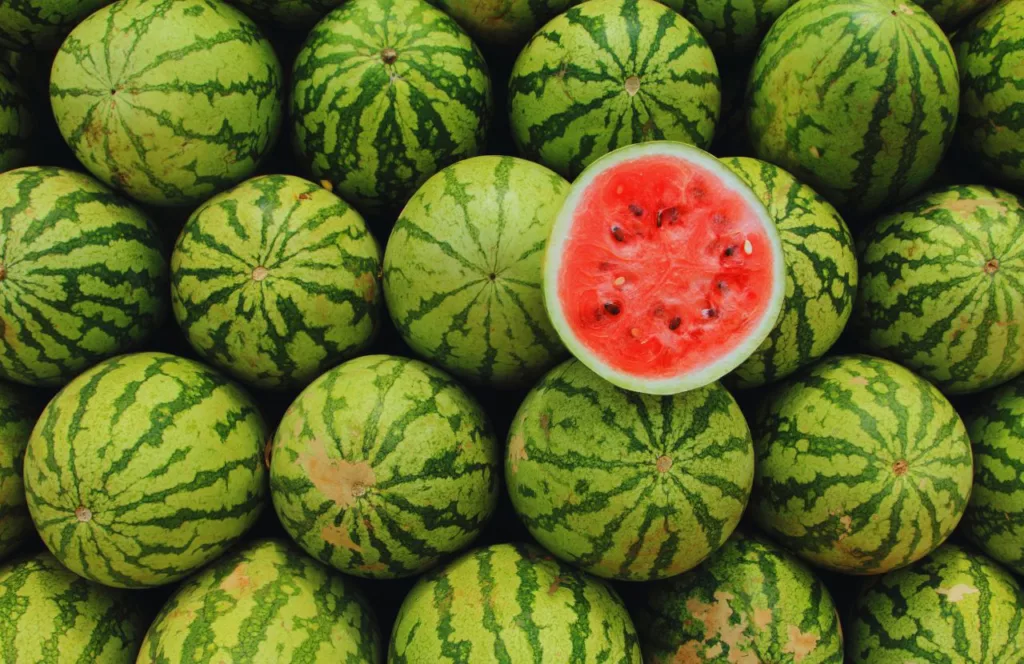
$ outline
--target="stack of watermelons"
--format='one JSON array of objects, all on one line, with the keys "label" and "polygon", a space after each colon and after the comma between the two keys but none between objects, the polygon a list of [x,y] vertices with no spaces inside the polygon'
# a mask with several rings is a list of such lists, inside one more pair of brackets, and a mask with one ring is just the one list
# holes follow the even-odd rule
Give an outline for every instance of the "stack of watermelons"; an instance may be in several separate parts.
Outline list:
[{"label": "stack of watermelons", "polygon": [[0,664],[69,663],[621,664],[1024,663],[1024,0],[460,0],[0,0]]}]

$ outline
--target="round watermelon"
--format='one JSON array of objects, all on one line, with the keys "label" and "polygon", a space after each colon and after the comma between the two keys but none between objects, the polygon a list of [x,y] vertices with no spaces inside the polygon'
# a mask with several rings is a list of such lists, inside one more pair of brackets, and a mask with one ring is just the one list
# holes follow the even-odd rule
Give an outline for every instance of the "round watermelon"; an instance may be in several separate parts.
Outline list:
[{"label": "round watermelon", "polygon": [[551,371],[527,396],[510,427],[504,473],[513,506],[533,536],[549,551],[586,571],[602,577],[638,581],[671,577],[693,568],[725,542],[738,523],[749,498],[754,469],[754,453],[750,432],[740,408],[727,391],[717,383],[673,396],[658,397],[627,392],[607,382],[573,359]]},{"label": "round watermelon", "polygon": [[28,385],[61,385],[97,361],[140,344],[162,322],[166,311],[167,266],[159,233],[140,211],[88,176],[54,167],[27,167],[0,174],[0,325],[4,330],[0,345],[0,377]]},{"label": "round watermelon", "polygon": [[74,26],[100,7],[109,4],[112,0],[8,0],[0,4],[0,48],[20,51],[28,49],[46,51],[57,48]]},{"label": "round watermelon", "polygon": [[292,115],[295,145],[302,161],[317,177],[330,181],[339,195],[369,216],[396,213],[425,180],[450,163],[478,154],[483,148],[492,110],[492,93],[487,65],[478,49],[455,21],[423,0],[349,0],[316,25],[295,61],[293,73]]},{"label": "round watermelon", "polygon": [[677,11],[696,26],[707,40],[719,60],[734,59],[746,59],[752,55],[773,23],[795,0],[662,0],[665,4]]},{"label": "round watermelon", "polygon": [[257,21],[261,21],[273,26],[288,29],[307,29],[336,7],[342,4],[343,0],[228,0],[233,4]]},{"label": "round watermelon", "polygon": [[552,558],[533,546],[514,543],[479,548],[422,577],[403,601],[391,635],[387,664],[461,664],[465,662],[500,662],[641,664],[641,655],[634,625],[620,597],[610,586]]},{"label": "round watermelon", "polygon": [[[29,101],[17,79],[14,69],[5,65],[0,67],[0,173],[20,166],[28,161],[33,127]],[[0,15],[4,7],[0,6]]]},{"label": "round watermelon", "polygon": [[1024,203],[1021,199],[1005,191],[981,186],[953,186],[916,199],[879,220],[860,237],[861,282],[853,317],[863,349],[905,365],[937,384],[945,392],[953,394],[978,391],[1004,382],[1024,372]]},{"label": "round watermelon", "polygon": [[551,227],[570,186],[562,177],[540,165],[510,157],[485,156],[464,160],[436,174],[419,189],[399,216],[387,244],[383,270],[384,293],[391,316],[403,339],[418,353],[439,366],[472,382],[501,387],[528,386],[566,354],[545,313],[542,290],[542,257]]},{"label": "round watermelon", "polygon": [[379,326],[381,295],[378,281],[380,249],[359,214],[333,193],[295,176],[274,175],[254,178],[206,202],[190,216],[177,241],[171,260],[171,301],[175,315],[189,342],[204,358],[249,385],[262,388],[302,387],[328,368],[361,352],[374,338]]},{"label": "round watermelon", "polygon": [[894,363],[866,356],[836,356],[827,358],[777,390],[752,421],[757,463],[751,505],[753,519],[764,531],[802,558],[822,567],[849,574],[878,574],[912,563],[936,548],[949,536],[964,514],[972,482],[972,460],[970,444],[963,422],[943,395],[927,381]]},{"label": "round watermelon", "polygon": [[515,62],[509,85],[510,121],[515,142],[523,156],[542,163],[572,180],[588,165],[618,147],[651,140],[673,140],[706,147],[711,143],[720,109],[720,80],[712,51],[695,27],[670,9],[653,0],[588,0],[547,23],[528,43]]},{"label": "round watermelon", "polygon": [[936,170],[952,138],[956,124],[959,101],[959,82],[955,58],[948,40],[934,20],[912,2],[900,3],[889,0],[804,0],[793,5],[773,25],[757,53],[748,86],[748,126],[756,156],[788,170],[846,212],[861,216],[916,194]]},{"label": "round watermelon", "polygon": [[380,638],[374,614],[362,594],[350,581],[306,556],[292,544],[274,540],[256,540],[226,556],[183,583],[160,611],[145,637],[137,664],[201,661],[220,664],[277,664],[281,662],[344,662],[348,664],[379,664]]},{"label": "round watermelon", "polygon": [[993,4],[997,0],[918,0],[917,4],[931,15],[940,25],[948,30],[954,29],[967,19]]},{"label": "round watermelon", "polygon": [[309,554],[349,574],[374,578],[395,578],[417,574],[472,542],[495,509],[499,487],[498,446],[484,413],[470,395],[444,373],[418,361],[383,355],[359,357],[332,369],[308,386],[288,408],[274,437],[270,465],[270,481],[273,504],[284,528]]},{"label": "round watermelon", "polygon": [[261,512],[266,495],[263,446],[270,433],[253,401],[237,387],[200,363],[162,353],[148,352],[111,358],[74,379],[46,406],[30,437],[24,463],[24,478],[29,512],[45,544],[64,565],[78,574],[109,586],[135,588],[155,586],[179,580],[218,556],[252,525]]},{"label": "round watermelon", "polygon": [[79,160],[98,178],[144,203],[181,206],[195,204],[251,175],[276,140],[283,113],[282,69],[270,44],[250,18],[219,0],[121,0],[93,14],[72,31],[56,56],[51,74],[50,96],[59,130]]},{"label": "round watermelon", "polygon": [[478,43],[486,46],[513,47],[519,46],[546,22],[580,0],[430,0],[433,4],[452,16]]},{"label": "round watermelon", "polygon": [[34,531],[26,505],[22,468],[25,449],[38,411],[34,409],[28,399],[11,386],[0,384],[0,559],[5,558],[33,535]]}]

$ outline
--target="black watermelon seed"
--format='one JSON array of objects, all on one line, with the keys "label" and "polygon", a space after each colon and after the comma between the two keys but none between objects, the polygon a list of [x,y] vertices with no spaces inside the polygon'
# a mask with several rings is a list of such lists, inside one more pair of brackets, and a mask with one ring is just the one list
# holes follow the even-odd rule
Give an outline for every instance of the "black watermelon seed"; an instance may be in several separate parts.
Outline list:
[{"label": "black watermelon seed", "polygon": [[726,257],[730,257],[734,255],[736,248],[735,246],[730,246],[725,249],[724,254]]},{"label": "black watermelon seed", "polygon": [[630,211],[633,215],[638,217],[642,216],[644,212],[642,208],[634,203],[628,205]]},{"label": "black watermelon seed", "polygon": [[619,306],[612,302],[607,302],[604,304],[604,308],[609,314],[614,316],[619,314],[621,310]]},{"label": "black watermelon seed", "polygon": [[712,307],[710,308],[703,309],[701,313],[703,317],[708,318],[716,318],[718,314],[717,310]]},{"label": "black watermelon seed", "polygon": [[611,229],[611,233],[616,241],[620,242],[624,242],[625,236],[621,228],[617,226],[613,226]]},{"label": "black watermelon seed", "polygon": [[679,212],[677,207],[671,207],[659,211],[657,217],[657,226],[661,227],[666,220],[669,225],[673,225],[678,220]]},{"label": "black watermelon seed", "polygon": [[679,328],[682,322],[680,317],[674,317],[669,323],[669,329],[673,331]]}]

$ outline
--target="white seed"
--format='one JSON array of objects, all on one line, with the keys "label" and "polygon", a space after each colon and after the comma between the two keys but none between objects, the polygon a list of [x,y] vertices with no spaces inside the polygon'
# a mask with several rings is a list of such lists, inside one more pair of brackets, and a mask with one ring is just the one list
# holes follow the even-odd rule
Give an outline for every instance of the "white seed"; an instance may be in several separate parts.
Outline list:
[{"label": "white seed", "polygon": [[625,284],[626,280],[625,278],[620,276],[621,277],[616,278],[613,283],[615,286],[620,287]]},{"label": "white seed", "polygon": [[743,248],[745,255],[751,255],[753,252],[753,246],[749,239],[744,242]]}]

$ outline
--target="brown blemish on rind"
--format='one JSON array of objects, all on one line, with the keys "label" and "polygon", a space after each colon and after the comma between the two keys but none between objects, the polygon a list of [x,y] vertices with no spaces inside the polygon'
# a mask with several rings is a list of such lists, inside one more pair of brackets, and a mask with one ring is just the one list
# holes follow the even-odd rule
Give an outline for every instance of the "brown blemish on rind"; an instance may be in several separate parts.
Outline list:
[{"label": "brown blemish on rind", "polygon": [[6,278],[7,272],[6,266],[2,264],[0,264],[0,281],[1,281]]},{"label": "brown blemish on rind", "polygon": [[520,433],[516,433],[510,438],[508,451],[511,469],[513,473],[518,472],[519,462],[528,460],[528,454],[526,450],[526,444],[525,437]]},{"label": "brown blemish on rind", "polygon": [[317,490],[327,498],[333,501],[342,509],[348,509],[375,484],[375,474],[373,468],[365,461],[350,462],[343,459],[337,459],[329,457],[324,443],[321,439],[315,438],[309,442],[308,450],[299,456],[298,461]]},{"label": "brown blemish on rind", "polygon": [[977,199],[961,199],[947,202],[924,209],[921,213],[923,215],[938,211],[946,211],[966,215],[973,215],[979,210],[991,206],[994,212],[998,212],[1007,213],[1005,201],[989,197]]},{"label": "brown blemish on rind", "polygon": [[641,87],[641,81],[636,75],[628,77],[625,81],[624,86],[627,93],[630,97],[635,96]]},{"label": "brown blemish on rind", "polygon": [[747,627],[747,620],[742,615],[734,625],[731,620],[734,612],[728,603],[735,597],[727,592],[719,591],[714,594],[713,604],[706,604],[697,599],[689,599],[686,604],[686,609],[693,617],[704,625],[704,641],[717,640],[729,646],[730,662],[737,664],[759,664],[756,655],[747,650],[748,640],[745,634]]},{"label": "brown blemish on rind", "polygon": [[788,640],[782,652],[793,654],[793,662],[799,663],[814,651],[819,640],[819,636],[811,633],[802,633],[798,626],[793,625],[789,625],[787,631]]},{"label": "brown blemish on rind", "polygon": [[265,467],[269,469],[271,465],[273,449],[273,437],[268,438],[264,445],[263,455]]},{"label": "brown blemish on rind", "polygon": [[659,473],[664,473],[668,471],[672,466],[673,462],[671,458],[665,455],[662,455],[657,459],[656,464],[656,468]]},{"label": "brown blemish on rind", "polygon": [[380,53],[381,60],[388,65],[394,64],[398,58],[398,52],[393,48],[390,47],[383,49]]},{"label": "brown blemish on rind", "polygon": [[261,265],[253,269],[251,276],[252,280],[256,282],[260,282],[264,280],[268,275],[270,271],[265,267]]},{"label": "brown blemish on rind", "polygon": [[900,459],[894,463],[892,468],[895,475],[897,476],[901,476],[905,475],[908,470],[909,464],[905,459]]},{"label": "brown blemish on rind", "polygon": [[321,538],[326,542],[336,547],[345,549],[356,552],[362,552],[362,547],[353,541],[348,530],[343,527],[336,526],[329,524],[322,528],[321,533]]},{"label": "brown blemish on rind", "polygon": [[551,417],[549,413],[542,413],[540,416],[540,420],[539,424],[546,438],[550,438],[550,431]]},{"label": "brown blemish on rind", "polygon": [[771,610],[764,608],[754,609],[753,620],[758,629],[763,630],[770,625],[773,615]]},{"label": "brown blemish on rind", "polygon": [[998,271],[1000,266],[999,259],[993,258],[986,262],[984,269],[985,273],[991,275]]},{"label": "brown blemish on rind", "polygon": [[936,593],[945,597],[946,600],[952,603],[959,602],[969,595],[978,594],[980,591],[975,587],[964,584],[958,584],[949,589],[939,588]]},{"label": "brown blemish on rind", "polygon": [[219,586],[221,590],[231,593],[239,593],[248,590],[252,585],[252,579],[248,574],[247,565],[243,563],[237,566],[228,576],[223,579]]},{"label": "brown blemish on rind", "polygon": [[364,273],[358,277],[355,281],[356,288],[362,292],[364,300],[369,303],[373,302],[376,296],[376,280],[373,274],[369,273]]},{"label": "brown blemish on rind", "polygon": [[81,504],[74,512],[75,516],[78,521],[83,523],[88,522],[92,519],[92,515],[91,510]]}]

